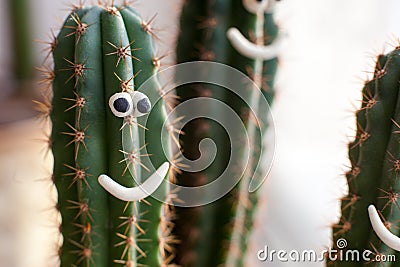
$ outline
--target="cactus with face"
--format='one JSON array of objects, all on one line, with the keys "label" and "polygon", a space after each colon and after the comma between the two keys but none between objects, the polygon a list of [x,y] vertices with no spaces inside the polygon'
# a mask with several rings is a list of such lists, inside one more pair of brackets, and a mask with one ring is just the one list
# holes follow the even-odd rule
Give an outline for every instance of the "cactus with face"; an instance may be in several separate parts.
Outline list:
[{"label": "cactus with face", "polygon": [[[258,105],[263,102],[253,88],[243,88],[244,97],[247,103],[233,93],[219,86],[194,84],[177,88],[177,92],[182,102],[199,97],[211,97],[227,104],[239,115],[246,126],[251,143],[251,168],[242,177],[241,181],[230,193],[219,200],[206,206],[193,208],[176,208],[177,217],[175,231],[179,239],[186,241],[177,248],[177,263],[186,266],[244,266],[244,260],[248,242],[248,237],[253,224],[253,215],[257,205],[258,193],[249,193],[250,180],[255,170],[263,146],[259,132],[265,133],[269,122],[267,114],[263,114],[256,124],[248,107]],[[274,94],[273,85],[277,65],[278,31],[272,13],[275,1],[238,0],[230,1],[217,0],[210,1],[185,0],[181,21],[181,30],[178,41],[177,56],[179,63],[191,61],[214,61],[231,66],[248,75],[262,90],[264,97],[271,103]],[[185,125],[181,138],[183,153],[187,158],[196,159],[201,156],[197,147],[202,139],[211,137],[218,149],[218,154],[211,166],[202,171],[177,173],[177,183],[187,186],[199,186],[212,182],[224,171],[230,159],[231,143],[234,149],[243,150],[243,140],[229,140],[228,134],[216,123],[206,119],[197,119]],[[243,158],[233,158],[234,165],[241,166]],[[229,175],[240,176],[240,170]],[[263,176],[262,172],[254,175]]]},{"label": "cactus with face", "polygon": [[[152,25],[139,16],[137,12],[127,5],[117,6],[113,3],[88,7],[78,6],[68,17],[52,45],[54,71],[44,72],[47,85],[52,80],[53,96],[51,112],[52,128],[52,149],[54,156],[54,168],[53,179],[58,191],[58,201],[57,208],[61,213],[62,222],[59,228],[63,237],[63,242],[59,252],[62,266],[167,266],[175,255],[170,245],[176,241],[171,234],[170,207],[153,198],[145,198],[157,189],[157,196],[168,197],[167,181],[169,144],[161,144],[163,130],[166,114],[161,89],[156,76],[160,62],[154,51]],[[152,166],[159,169],[152,175]],[[145,92],[140,88],[146,81]],[[101,186],[105,187],[113,196],[107,193]]]},{"label": "cactus with face", "polygon": [[[331,257],[329,264],[333,266],[340,266],[353,267],[369,264],[373,266],[399,266],[399,262],[379,262],[373,260],[376,255],[387,255],[396,253],[392,248],[399,250],[400,239],[394,237],[400,235],[399,229],[400,211],[398,202],[399,186],[398,180],[400,151],[399,140],[400,105],[398,90],[400,75],[400,64],[399,47],[385,55],[381,55],[377,57],[376,67],[372,79],[366,82],[362,91],[363,97],[361,108],[356,112],[357,124],[357,133],[354,141],[349,144],[349,157],[351,164],[351,169],[346,175],[349,187],[349,194],[342,199],[342,216],[339,223],[333,226],[333,241],[336,249],[340,239],[347,239],[346,249],[355,249],[362,253],[366,248],[373,252],[370,263],[365,260],[349,262]],[[393,240],[398,246],[393,246]],[[380,213],[376,212],[375,206]]]}]

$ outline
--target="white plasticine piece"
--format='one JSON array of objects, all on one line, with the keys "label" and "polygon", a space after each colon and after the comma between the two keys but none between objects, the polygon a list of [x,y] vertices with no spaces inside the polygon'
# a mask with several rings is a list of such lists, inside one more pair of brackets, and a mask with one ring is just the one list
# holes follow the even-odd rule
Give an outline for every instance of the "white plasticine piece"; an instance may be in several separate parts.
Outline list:
[{"label": "white plasticine piece", "polygon": [[231,42],[234,48],[241,54],[246,57],[254,59],[270,60],[278,56],[281,49],[284,37],[280,34],[278,37],[272,44],[267,46],[263,46],[257,45],[247,40],[241,33],[237,28],[230,28],[227,33],[227,37]]},{"label": "white plasticine piece", "polygon": [[98,181],[102,187],[112,195],[120,200],[129,202],[136,201],[146,198],[152,194],[156,191],[163,181],[164,177],[167,175],[170,165],[167,161],[158,168],[156,172],[151,175],[144,183],[136,187],[131,188],[127,188],[117,183],[111,178],[108,176],[103,174],[98,177]]},{"label": "white plasticine piece", "polygon": [[266,10],[270,8],[271,2],[275,2],[275,0],[263,0],[262,2],[255,0],[243,0],[243,4],[244,6],[247,10],[248,11],[254,14],[260,13],[264,13]]},{"label": "white plasticine piece", "polygon": [[368,208],[369,216],[372,226],[374,230],[377,235],[383,242],[384,243],[391,248],[397,251],[400,251],[400,238],[391,233],[385,226],[381,220],[375,206],[371,205]]}]

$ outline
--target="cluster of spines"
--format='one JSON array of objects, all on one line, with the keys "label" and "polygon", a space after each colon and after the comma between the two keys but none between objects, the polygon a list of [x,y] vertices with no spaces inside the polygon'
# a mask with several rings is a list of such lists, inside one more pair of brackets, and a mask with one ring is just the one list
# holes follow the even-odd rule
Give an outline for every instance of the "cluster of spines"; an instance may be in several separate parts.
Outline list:
[{"label": "cluster of spines", "polygon": [[[362,99],[361,108],[356,112],[357,126],[355,139],[348,145],[351,168],[346,174],[349,187],[349,194],[342,199],[342,216],[339,222],[333,226],[333,235],[334,245],[341,238],[345,238],[348,242],[347,248],[360,250],[369,249],[376,255],[388,255],[394,253],[391,249],[384,245],[373,232],[368,216],[368,206],[372,204],[378,208],[381,217],[389,230],[398,235],[399,231],[397,226],[400,221],[400,207],[398,201],[400,189],[398,185],[400,166],[399,134],[400,106],[398,91],[399,86],[400,68],[399,47],[388,54],[378,56],[372,79],[366,82],[362,91]],[[330,261],[329,264],[335,266],[363,266],[366,262],[350,262]],[[397,266],[393,262],[368,262],[377,266]]]},{"label": "cluster of spines", "polygon": [[[44,67],[38,68],[43,74],[42,86],[44,98],[43,102],[35,101],[42,118],[48,118],[51,114],[53,121],[53,128],[62,131],[54,133],[45,140],[56,152],[58,146],[59,155],[55,152],[56,162],[55,171],[52,181],[58,186],[60,203],[54,206],[63,214],[63,221],[59,228],[60,232],[72,234],[64,238],[63,246],[58,249],[57,255],[61,257],[62,264],[66,266],[76,266],[84,264],[88,266],[109,266],[110,263],[101,258],[106,256],[112,248],[104,247],[107,243],[105,239],[112,238],[113,233],[100,235],[100,229],[96,229],[94,217],[100,212],[102,218],[108,213],[106,204],[101,211],[92,208],[85,195],[93,193],[98,197],[103,194],[104,202],[108,202],[101,188],[96,184],[96,177],[91,172],[91,167],[84,168],[78,164],[82,154],[87,154],[89,158],[91,153],[86,141],[96,137],[87,134],[94,127],[89,123],[82,127],[83,117],[88,114],[82,111],[87,107],[88,102],[94,102],[90,93],[87,97],[80,95],[79,89],[85,81],[85,77],[93,70],[88,63],[89,59],[85,58],[82,62],[78,61],[75,49],[81,42],[90,27],[100,30],[99,22],[88,23],[82,20],[87,12],[92,12],[94,17],[103,11],[98,8],[85,9],[81,1],[73,10],[57,38],[53,33],[53,40],[49,43],[49,54],[54,54],[55,68],[60,67],[54,72],[47,62],[50,57],[46,56]],[[173,211],[170,205],[164,205],[159,219],[160,227],[159,239],[155,243],[160,243],[159,251],[143,251],[137,243],[150,241],[139,237],[146,233],[146,224],[151,223],[145,218],[148,211],[139,211],[138,206],[149,205],[148,201],[144,200],[139,203],[124,203],[124,212],[130,208],[132,214],[118,216],[119,224],[112,226],[118,232],[116,235],[120,242],[115,242],[114,247],[120,250],[121,257],[113,260],[115,264],[126,266],[139,266],[141,259],[147,258],[149,253],[158,254],[156,261],[161,261],[162,266],[176,266],[171,264],[175,256],[174,245],[177,241],[172,234],[173,225],[172,221]],[[132,42],[125,46],[109,43],[115,51],[108,53],[108,56],[117,56],[116,67],[129,56],[135,61],[132,51],[139,48],[131,48]],[[101,3],[100,8],[108,11],[111,15],[120,16],[120,11],[127,9],[132,12],[125,0],[122,7],[116,7],[113,0],[111,4]],[[139,161],[140,157],[145,155],[138,156],[133,153],[127,153],[122,151],[117,152],[126,157],[118,163],[125,164],[137,164],[141,167],[146,168]],[[123,80],[115,73],[122,91],[133,90],[133,81],[135,76],[130,79]],[[144,31],[153,36],[155,34],[151,26],[154,18],[150,22],[140,21]],[[156,71],[160,67],[163,56],[155,56],[150,60]],[[132,118],[127,117],[123,125],[134,128],[141,125]],[[56,55],[56,49],[61,46],[67,49],[60,60]],[[159,92],[166,102],[175,99],[168,93],[163,93],[160,87]],[[109,223],[109,222],[100,223],[104,231],[108,231]],[[93,246],[92,238],[104,238]],[[60,165],[60,157],[69,158],[71,162],[65,161]],[[53,104],[51,100],[53,86],[54,90]],[[52,104],[57,106],[56,111],[52,109]],[[127,167],[123,170],[122,177],[126,173]],[[104,158],[107,151],[102,151]],[[140,153],[142,147],[135,153]],[[101,52],[101,40],[98,40],[100,45]],[[102,251],[98,246],[103,246]],[[100,261],[94,260],[100,257]],[[60,83],[55,82],[56,78]],[[97,187],[94,192],[93,187]]]}]

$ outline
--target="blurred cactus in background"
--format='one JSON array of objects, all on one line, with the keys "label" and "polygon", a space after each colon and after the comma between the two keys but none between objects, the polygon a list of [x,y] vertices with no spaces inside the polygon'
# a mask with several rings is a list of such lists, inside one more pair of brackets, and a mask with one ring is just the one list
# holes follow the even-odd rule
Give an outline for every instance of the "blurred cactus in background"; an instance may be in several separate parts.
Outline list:
[{"label": "blurred cactus in background", "polygon": [[[33,50],[32,46],[33,40],[31,34],[30,9],[28,0],[8,0],[9,10],[10,8],[11,24],[12,28],[11,32],[13,41],[12,44],[14,48],[13,53],[14,53],[13,58],[14,58],[13,67],[14,79],[20,83],[22,83],[17,86],[22,87],[24,82],[30,82],[33,78],[34,71],[33,54]],[[22,91],[28,89],[21,88]]]},{"label": "blurred cactus in background", "polygon": [[[347,243],[346,249],[355,249],[361,252],[368,249],[374,253],[371,258],[377,255],[386,255],[395,254],[394,250],[384,244],[373,231],[368,214],[369,205],[375,205],[379,211],[379,215],[383,220],[386,228],[396,235],[400,235],[400,209],[398,201],[399,191],[400,151],[400,124],[400,106],[399,97],[400,63],[399,48],[397,47],[394,51],[377,57],[376,65],[372,79],[366,82],[362,92],[363,97],[361,107],[356,113],[357,125],[356,139],[349,144],[349,157],[351,164],[351,169],[346,175],[349,187],[349,194],[342,199],[342,216],[339,223],[333,226],[333,233],[334,249],[341,249],[340,240],[346,239]],[[341,266],[352,267],[369,265],[374,266],[400,266],[399,262],[359,261],[342,261],[337,257],[337,261],[329,261],[328,266]]]},{"label": "blurred cactus in background", "polygon": [[[177,208],[174,232],[178,239],[186,241],[177,246],[177,263],[183,266],[245,266],[244,260],[258,199],[257,193],[249,193],[249,185],[252,175],[261,176],[261,173],[254,173],[261,153],[260,149],[267,149],[260,137],[260,131],[264,134],[268,127],[268,114],[255,114],[258,110],[250,110],[250,105],[255,106],[262,102],[254,87],[243,85],[242,91],[246,98],[244,99],[226,89],[215,85],[192,84],[176,88],[181,103],[200,97],[210,97],[224,102],[237,113],[246,126],[250,140],[250,168],[242,177],[240,182],[230,193],[219,200],[206,206],[193,208]],[[177,52],[178,63],[193,61],[213,61],[226,64],[248,75],[262,91],[263,95],[271,105],[274,95],[273,85],[278,61],[276,51],[278,44],[278,29],[273,17],[275,1],[236,0],[230,1],[217,0],[207,1],[185,0],[181,20],[181,31],[178,39]],[[230,159],[237,167],[237,171],[228,175],[240,177],[243,165],[244,151],[241,158],[230,158],[231,149],[244,150],[245,140],[231,140],[227,132],[216,122],[202,117],[185,124],[181,140],[183,155],[191,160],[198,159],[201,155],[198,148],[202,139],[211,138],[215,143],[219,152],[213,163],[206,170],[195,172],[188,171],[176,173],[177,183],[186,186],[202,186],[215,180],[224,172]],[[213,109],[210,105],[203,109]],[[230,77],[217,77],[222,80]],[[217,113],[222,112],[216,108]],[[255,120],[258,115],[260,120]]]}]

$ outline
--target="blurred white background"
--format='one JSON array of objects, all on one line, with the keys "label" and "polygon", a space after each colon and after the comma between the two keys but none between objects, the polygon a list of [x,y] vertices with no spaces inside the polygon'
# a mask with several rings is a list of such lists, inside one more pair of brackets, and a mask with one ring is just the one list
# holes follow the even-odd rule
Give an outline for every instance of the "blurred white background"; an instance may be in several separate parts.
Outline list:
[{"label": "blurred white background", "polygon": [[[252,239],[251,252],[248,257],[249,266],[324,266],[324,263],[262,263],[257,261],[256,252],[267,244],[270,249],[301,250],[308,249],[321,250],[330,245],[330,226],[337,218],[339,211],[338,198],[347,190],[343,174],[348,164],[346,146],[353,133],[355,124],[353,114],[355,107],[359,105],[363,80],[367,77],[366,71],[371,71],[374,57],[380,52],[390,50],[393,36],[400,36],[399,18],[400,2],[395,0],[324,0],[284,0],[279,4],[276,17],[283,30],[288,33],[287,45],[282,53],[277,87],[278,95],[273,108],[276,130],[276,158],[271,175],[262,190],[262,199],[255,233]],[[144,16],[149,17],[158,12],[157,27],[162,29],[160,51],[173,51],[175,38],[178,28],[178,14],[180,1],[140,0],[136,6]],[[35,39],[47,40],[50,27],[57,30],[67,13],[67,1],[32,0],[33,23]],[[46,171],[31,167],[39,160],[35,153],[40,153],[43,146],[35,147],[31,155],[22,148],[16,151],[18,161],[4,161],[13,157],[0,141],[0,179],[12,178],[47,175]],[[44,237],[38,244],[38,237],[34,235],[9,232],[11,240],[18,238],[32,245],[19,252],[31,267],[46,267],[45,248],[40,255],[35,247],[53,247]],[[7,15],[3,7],[5,1],[0,1],[0,77],[6,75],[7,66],[10,62],[10,44],[6,29]],[[32,206],[32,199],[36,196],[27,194],[18,201],[0,201],[14,208],[3,211],[3,218],[16,218],[15,212]],[[50,215],[39,214],[39,222],[30,221],[32,214],[25,212],[21,216],[26,219],[23,225],[23,233],[30,233],[30,229],[43,224]],[[11,181],[12,185],[0,183],[0,196],[4,195],[6,191],[20,190],[21,184]],[[0,138],[7,134],[6,130],[0,128]],[[35,48],[38,53],[43,47],[36,43]],[[41,191],[49,193],[48,188],[43,184]],[[32,132],[26,133],[28,138],[32,138]],[[9,264],[1,266],[14,266]]]}]

